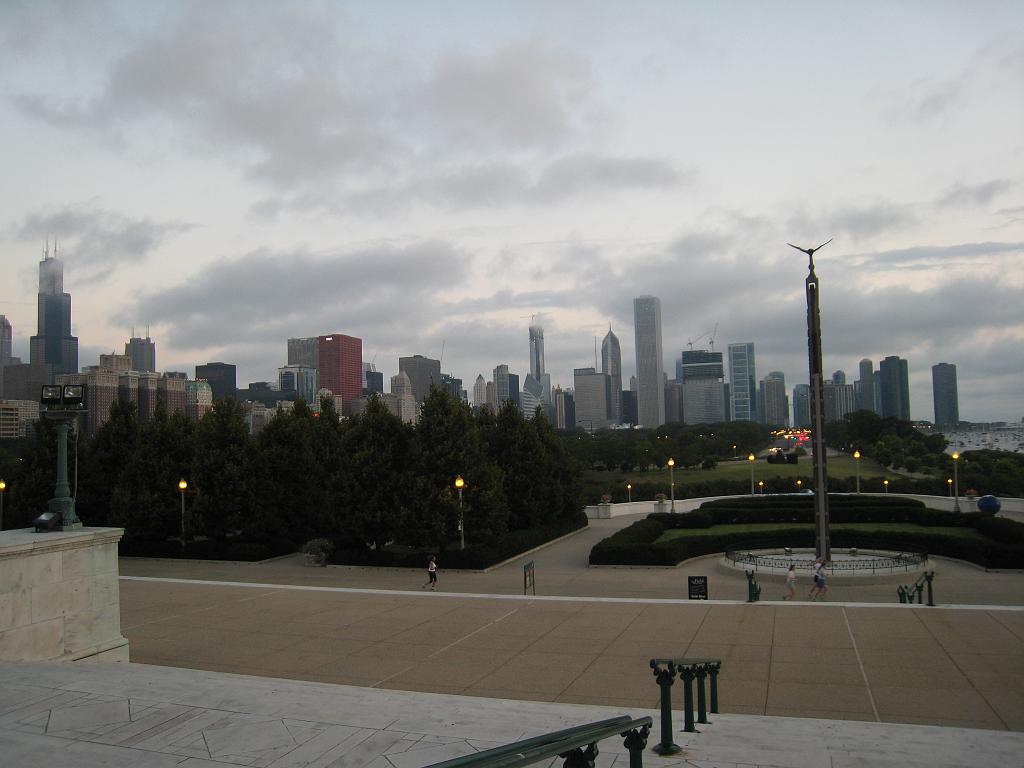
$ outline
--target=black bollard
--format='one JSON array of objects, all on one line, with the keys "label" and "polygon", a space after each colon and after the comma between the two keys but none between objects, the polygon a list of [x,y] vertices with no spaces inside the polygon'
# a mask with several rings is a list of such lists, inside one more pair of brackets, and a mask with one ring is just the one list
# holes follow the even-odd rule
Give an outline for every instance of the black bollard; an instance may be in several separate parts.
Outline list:
[{"label": "black bollard", "polygon": [[933,599],[932,582],[934,575],[934,571],[930,572],[926,571],[924,575],[927,583],[928,599],[927,605],[932,607],[936,606]]},{"label": "black bollard", "polygon": [[[652,659],[649,664],[654,671],[654,675],[660,688],[661,720],[661,742],[652,749],[659,755],[668,755],[675,754],[681,751],[681,747],[673,742],[672,710],[671,705],[671,688],[673,684],[676,671],[675,664],[670,660],[660,660]],[[663,669],[658,665],[664,664]]]},{"label": "black bollard", "polygon": [[707,675],[707,666],[699,663],[696,667],[697,703],[697,722],[701,724],[709,724],[710,722],[707,718],[705,683]]},{"label": "black bollard", "polygon": [[680,668],[680,678],[683,684],[684,704],[684,732],[696,732],[694,721],[693,694],[693,681],[695,675],[693,665],[688,665]]},{"label": "black bollard", "polygon": [[718,701],[717,677],[720,669],[720,662],[708,663],[707,668],[710,680],[710,712],[713,714],[719,714]]},{"label": "black bollard", "polygon": [[650,729],[650,725],[645,725],[638,729],[633,729],[623,734],[624,740],[623,744],[629,753],[629,768],[642,768],[643,764],[643,758],[642,754],[643,750],[646,746]]}]

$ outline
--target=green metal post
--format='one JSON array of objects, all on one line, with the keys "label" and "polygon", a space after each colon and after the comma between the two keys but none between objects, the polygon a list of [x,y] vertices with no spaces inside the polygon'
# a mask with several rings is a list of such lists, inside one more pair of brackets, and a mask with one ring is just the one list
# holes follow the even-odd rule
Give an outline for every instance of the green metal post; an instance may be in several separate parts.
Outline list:
[{"label": "green metal post", "polygon": [[710,722],[707,718],[707,712],[705,684],[707,676],[707,668],[705,664],[698,664],[696,668],[697,704],[697,722],[701,724],[709,724]]},{"label": "green metal post", "polygon": [[707,664],[707,668],[710,680],[710,712],[713,714],[719,714],[718,701],[718,695],[717,678],[720,668],[720,662],[715,662]]},{"label": "green metal post", "polygon": [[748,603],[752,603],[757,601],[759,597],[759,590],[754,579],[754,571],[745,571],[748,583]]},{"label": "green metal post", "polygon": [[930,572],[926,572],[924,574],[927,584],[928,600],[927,605],[934,608],[935,604],[933,598],[933,594],[932,583],[934,575],[934,571]]},{"label": "green metal post", "polygon": [[645,725],[638,729],[633,729],[623,734],[624,738],[624,747],[629,751],[629,768],[642,768],[643,764],[643,751],[646,746],[650,729],[650,725]]},{"label": "green metal post", "polygon": [[74,500],[71,496],[67,473],[67,439],[70,428],[70,422],[62,420],[56,424],[57,436],[57,472],[54,496],[48,503],[48,511],[61,515],[63,531],[82,527],[81,521],[77,517],[74,504]]},{"label": "green metal post", "polygon": [[694,721],[693,682],[695,675],[693,665],[687,665],[680,668],[680,678],[683,684],[684,704],[684,732],[696,732]]},{"label": "green metal post", "polygon": [[672,708],[671,703],[671,690],[676,672],[675,664],[670,661],[662,662],[666,665],[662,668],[657,660],[652,659],[649,664],[654,671],[654,675],[660,688],[661,722],[661,742],[652,749],[659,755],[668,755],[675,754],[681,751],[681,747],[673,742]]}]

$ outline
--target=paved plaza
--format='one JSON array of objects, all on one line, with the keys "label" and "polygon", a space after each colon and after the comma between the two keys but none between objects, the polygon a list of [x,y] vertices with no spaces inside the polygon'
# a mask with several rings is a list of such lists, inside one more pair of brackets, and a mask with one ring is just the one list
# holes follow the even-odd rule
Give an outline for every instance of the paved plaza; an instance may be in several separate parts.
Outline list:
[{"label": "paved plaza", "polygon": [[[473,698],[361,688],[131,664],[100,665],[82,662],[71,664],[0,664],[0,745],[3,765],[21,768],[223,768],[242,765],[275,768],[417,768],[539,734],[623,714],[656,716],[648,748],[656,742],[659,726],[656,713],[643,710]],[[675,739],[684,751],[666,760],[645,751],[644,764],[650,768],[748,767],[807,768],[950,768],[954,766],[1020,766],[1024,734],[1012,732],[722,714],[695,734],[677,733]],[[619,738],[600,741],[596,768],[626,768],[630,762]]]}]

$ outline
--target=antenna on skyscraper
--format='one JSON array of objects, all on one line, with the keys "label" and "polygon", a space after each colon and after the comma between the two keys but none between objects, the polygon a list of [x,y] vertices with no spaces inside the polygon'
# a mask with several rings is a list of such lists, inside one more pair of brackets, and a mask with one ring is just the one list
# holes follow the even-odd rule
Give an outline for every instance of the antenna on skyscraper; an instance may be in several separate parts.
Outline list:
[{"label": "antenna on skyscraper", "polygon": [[594,339],[594,345],[595,365],[594,367],[596,372],[598,369],[598,362],[597,341],[597,337],[595,334]]},{"label": "antenna on skyscraper", "polygon": [[439,368],[443,360],[444,351],[445,351],[446,340],[442,340],[442,346],[441,353],[439,359]]}]

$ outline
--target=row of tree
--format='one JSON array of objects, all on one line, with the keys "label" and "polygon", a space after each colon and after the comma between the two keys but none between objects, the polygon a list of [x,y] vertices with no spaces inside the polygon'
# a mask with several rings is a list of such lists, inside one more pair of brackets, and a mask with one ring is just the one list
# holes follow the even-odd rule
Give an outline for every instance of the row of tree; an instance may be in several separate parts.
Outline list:
[{"label": "row of tree", "polygon": [[[85,524],[125,527],[127,541],[162,541],[181,536],[182,514],[179,480],[189,484],[184,494],[186,539],[264,543],[282,552],[314,537],[326,537],[345,547],[379,547],[389,542],[442,549],[458,540],[459,498],[452,483],[458,475],[465,480],[462,502],[467,544],[491,540],[509,531],[553,524],[578,516],[581,509],[579,471],[548,421],[541,415],[529,421],[514,406],[473,414],[467,405],[435,388],[425,399],[417,425],[404,424],[374,397],[363,414],[338,420],[332,401],[325,400],[318,415],[300,401],[291,412],[279,412],[255,438],[249,435],[241,407],[233,399],[221,400],[199,424],[158,411],[155,418],[140,424],[130,403],[115,402],[109,420],[90,440],[83,437],[69,452],[78,513]],[[53,494],[56,458],[54,425],[44,417],[16,455],[0,455],[0,471],[8,471],[6,528],[26,526]]]}]

